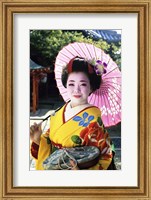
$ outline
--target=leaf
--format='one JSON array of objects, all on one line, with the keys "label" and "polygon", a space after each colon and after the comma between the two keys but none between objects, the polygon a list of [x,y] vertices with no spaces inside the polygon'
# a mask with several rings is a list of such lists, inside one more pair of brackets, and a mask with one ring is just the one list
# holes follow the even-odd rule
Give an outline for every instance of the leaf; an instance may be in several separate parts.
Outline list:
[{"label": "leaf", "polygon": [[73,120],[76,121],[81,121],[83,119],[81,117],[77,116],[73,117]]},{"label": "leaf", "polygon": [[75,135],[74,134],[71,138],[72,141],[76,144],[81,144],[82,142],[81,138],[79,136]]},{"label": "leaf", "polygon": [[[121,49],[121,43],[107,43],[107,42],[100,39],[96,41],[93,39],[93,35],[87,35],[83,34],[83,31],[69,30],[71,31],[61,30],[31,30],[30,33],[30,50],[31,58],[35,59],[36,63],[43,66],[52,65],[55,60],[58,53],[64,46],[70,43],[75,42],[84,42],[88,43],[93,44],[97,47],[100,48],[110,55],[112,59],[116,62],[118,61],[119,66],[121,66],[121,53],[117,54],[117,51]],[[48,56],[47,55],[47,51],[48,51],[53,54]],[[41,52],[43,51],[45,52],[42,56]]]},{"label": "leaf", "polygon": [[103,124],[103,123],[101,119],[101,117],[98,117],[97,121],[101,127]]},{"label": "leaf", "polygon": [[88,113],[86,112],[84,112],[83,115],[84,120],[88,117]]},{"label": "leaf", "polygon": [[87,127],[89,124],[89,122],[87,122],[83,124],[83,127]]},{"label": "leaf", "polygon": [[88,117],[88,121],[92,121],[94,119],[94,115],[93,117],[92,115]]},{"label": "leaf", "polygon": [[83,120],[79,122],[79,126],[83,126],[84,122]]},{"label": "leaf", "polygon": [[47,140],[47,144],[51,144],[51,141],[48,137]]},{"label": "leaf", "polygon": [[49,137],[47,137],[43,136],[46,138],[47,142],[47,144],[51,144],[51,141]]}]

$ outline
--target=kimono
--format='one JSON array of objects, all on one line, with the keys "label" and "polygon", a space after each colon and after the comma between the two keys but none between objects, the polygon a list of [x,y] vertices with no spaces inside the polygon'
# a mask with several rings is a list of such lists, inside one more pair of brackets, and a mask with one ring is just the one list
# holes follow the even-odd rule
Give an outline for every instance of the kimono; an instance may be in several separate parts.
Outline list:
[{"label": "kimono", "polygon": [[100,109],[94,106],[90,105],[86,105],[75,108],[73,112],[70,108],[69,103],[66,103],[60,110],[56,112],[54,116],[51,116],[50,123],[50,129],[46,133],[41,135],[40,144],[38,148],[38,153],[36,161],[36,170],[43,170],[43,161],[51,154],[57,149],[63,148],[67,148],[79,146],[95,146],[99,148],[101,153],[100,154],[99,160],[96,165],[87,169],[90,170],[106,170],[111,163],[112,159],[112,150],[109,137],[107,132],[102,122]]}]

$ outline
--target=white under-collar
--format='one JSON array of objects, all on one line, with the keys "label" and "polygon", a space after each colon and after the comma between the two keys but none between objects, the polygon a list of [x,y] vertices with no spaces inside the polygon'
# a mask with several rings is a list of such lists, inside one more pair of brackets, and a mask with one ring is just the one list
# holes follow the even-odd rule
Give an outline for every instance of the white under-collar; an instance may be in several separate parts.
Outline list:
[{"label": "white under-collar", "polygon": [[66,107],[64,115],[65,119],[66,122],[68,120],[81,111],[86,108],[92,106],[91,104],[85,104],[77,106],[72,108],[70,102],[69,102]]}]

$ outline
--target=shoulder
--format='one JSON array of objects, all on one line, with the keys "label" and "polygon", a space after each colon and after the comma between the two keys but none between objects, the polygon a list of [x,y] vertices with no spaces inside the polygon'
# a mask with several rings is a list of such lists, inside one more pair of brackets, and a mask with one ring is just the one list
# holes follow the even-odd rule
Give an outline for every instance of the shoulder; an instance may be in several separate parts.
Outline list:
[{"label": "shoulder", "polygon": [[62,112],[63,110],[64,112],[64,110],[67,105],[67,103],[59,107],[54,111],[54,115],[55,115]]},{"label": "shoulder", "polygon": [[95,106],[92,105],[86,109],[90,110],[88,111],[91,113],[95,115],[101,115],[101,112],[99,108]]},{"label": "shoulder", "polygon": [[59,107],[55,110],[54,111],[52,115],[51,116],[51,121],[57,117],[58,119],[59,116],[62,117],[62,114],[65,108],[66,104],[64,105]]}]

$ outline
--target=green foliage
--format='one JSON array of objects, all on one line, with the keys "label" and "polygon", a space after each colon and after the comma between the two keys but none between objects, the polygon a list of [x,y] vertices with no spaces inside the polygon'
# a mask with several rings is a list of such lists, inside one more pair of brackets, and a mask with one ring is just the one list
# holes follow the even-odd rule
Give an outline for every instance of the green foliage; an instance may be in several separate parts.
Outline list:
[{"label": "green foliage", "polygon": [[75,135],[74,134],[71,138],[72,141],[76,144],[81,144],[82,142],[81,138],[79,136]]},{"label": "green foliage", "polygon": [[51,144],[51,141],[49,137],[47,137],[43,136],[46,138],[47,142],[47,144]]},{"label": "green foliage", "polygon": [[116,43],[112,43],[111,42],[110,47],[107,51],[107,52],[117,64],[121,69],[121,43],[119,42]]},{"label": "green foliage", "polygon": [[101,117],[98,117],[97,121],[101,127],[103,124],[103,123],[101,119]]},{"label": "green foliage", "polygon": [[55,60],[58,53],[62,48],[70,43],[75,42],[86,42],[92,44],[93,44],[99,48],[103,49],[106,53],[109,53],[112,58],[116,61],[117,60],[115,52],[118,50],[120,45],[110,44],[109,44],[101,39],[97,41],[95,41],[90,37],[86,37],[79,31],[73,31],[53,30],[32,30],[30,33],[30,58],[38,64],[44,66],[53,66]]}]

